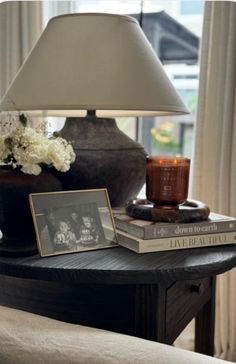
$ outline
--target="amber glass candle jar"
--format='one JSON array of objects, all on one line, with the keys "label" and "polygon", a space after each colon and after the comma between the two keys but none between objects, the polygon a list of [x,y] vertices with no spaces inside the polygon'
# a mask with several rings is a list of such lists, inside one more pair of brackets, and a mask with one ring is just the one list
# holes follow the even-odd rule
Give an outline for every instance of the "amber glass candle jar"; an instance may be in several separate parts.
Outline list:
[{"label": "amber glass candle jar", "polygon": [[183,203],[187,200],[189,179],[190,159],[180,157],[158,156],[153,157],[147,157],[146,174],[146,191],[147,199],[152,202],[157,206],[175,206],[179,204]]}]

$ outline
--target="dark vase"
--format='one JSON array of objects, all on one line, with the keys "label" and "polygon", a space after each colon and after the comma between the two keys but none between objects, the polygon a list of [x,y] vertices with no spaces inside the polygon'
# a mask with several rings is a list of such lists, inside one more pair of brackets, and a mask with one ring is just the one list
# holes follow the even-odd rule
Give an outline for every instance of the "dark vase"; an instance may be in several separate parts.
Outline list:
[{"label": "dark vase", "polygon": [[82,118],[67,118],[64,128],[58,133],[64,138],[71,141],[76,154],[76,161],[71,166],[70,170],[65,173],[58,173],[57,176],[62,182],[64,190],[88,189],[107,188],[112,207],[124,206],[128,200],[135,198],[144,184],[145,180],[146,157],[146,153],[141,145],[131,139],[121,131],[117,126],[114,119],[99,118],[89,116]]},{"label": "dark vase", "polygon": [[3,236],[0,243],[0,255],[5,256],[18,256],[31,255],[37,252],[36,239],[29,203],[29,193],[45,192],[58,191],[62,190],[62,186],[59,180],[47,170],[44,170],[37,176],[25,174],[19,170],[14,170],[7,167],[0,167],[0,226]]}]

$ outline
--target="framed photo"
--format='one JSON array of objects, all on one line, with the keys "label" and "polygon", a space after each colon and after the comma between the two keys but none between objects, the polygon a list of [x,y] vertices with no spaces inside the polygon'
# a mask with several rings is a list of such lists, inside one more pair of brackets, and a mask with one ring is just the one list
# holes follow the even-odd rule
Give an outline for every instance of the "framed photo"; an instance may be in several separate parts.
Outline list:
[{"label": "framed photo", "polygon": [[33,193],[29,195],[31,209],[36,233],[38,249],[41,256],[46,256],[108,248],[115,247],[118,245],[108,194],[106,189],[99,189],[97,190],[69,191],[42,193]]}]

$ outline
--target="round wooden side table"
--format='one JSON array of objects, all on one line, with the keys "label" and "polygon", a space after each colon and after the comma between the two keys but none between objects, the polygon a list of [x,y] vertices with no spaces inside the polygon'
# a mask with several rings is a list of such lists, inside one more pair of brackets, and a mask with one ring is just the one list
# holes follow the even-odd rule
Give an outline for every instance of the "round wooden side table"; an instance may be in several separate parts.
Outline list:
[{"label": "round wooden side table", "polygon": [[213,355],[214,345],[215,287],[215,276],[236,266],[236,244],[224,246],[191,249],[143,254],[137,254],[122,247],[53,257],[41,258],[37,255],[29,257],[14,258],[0,257],[0,304],[20,309],[65,321],[109,330],[170,344],[172,344],[188,323],[196,316],[195,350],[209,355]]}]

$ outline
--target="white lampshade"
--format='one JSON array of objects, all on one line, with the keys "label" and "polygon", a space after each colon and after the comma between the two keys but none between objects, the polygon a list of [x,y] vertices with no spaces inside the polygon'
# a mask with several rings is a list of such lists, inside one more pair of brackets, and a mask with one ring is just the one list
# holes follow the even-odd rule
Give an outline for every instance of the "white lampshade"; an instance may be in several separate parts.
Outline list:
[{"label": "white lampshade", "polygon": [[0,110],[26,110],[34,115],[77,116],[84,115],[87,110],[97,110],[97,116],[142,116],[180,114],[189,113],[169,80],[161,64],[136,20],[128,16],[86,13],[87,14],[71,14],[58,16],[50,20],[46,28],[7,91],[0,104]]}]

